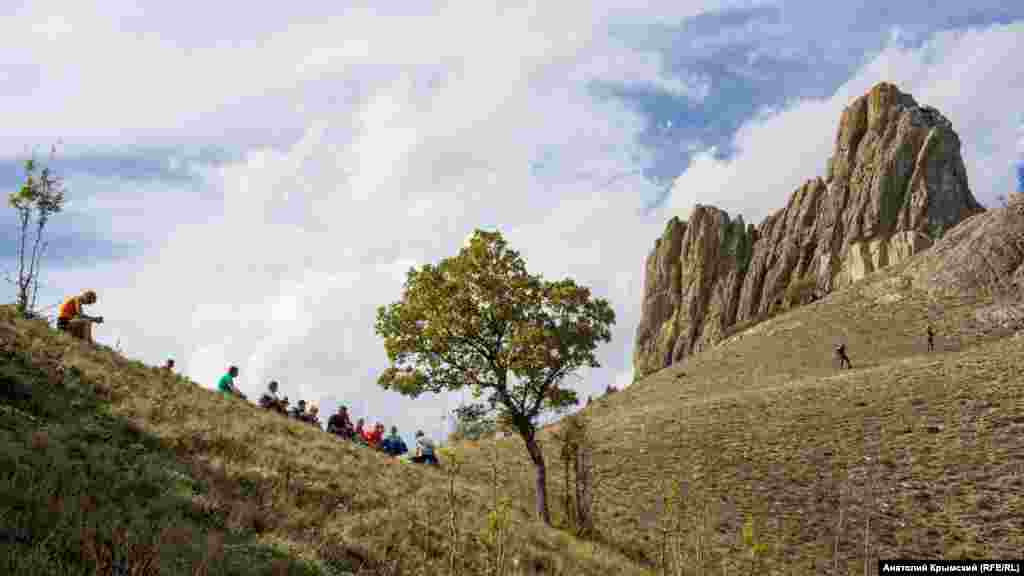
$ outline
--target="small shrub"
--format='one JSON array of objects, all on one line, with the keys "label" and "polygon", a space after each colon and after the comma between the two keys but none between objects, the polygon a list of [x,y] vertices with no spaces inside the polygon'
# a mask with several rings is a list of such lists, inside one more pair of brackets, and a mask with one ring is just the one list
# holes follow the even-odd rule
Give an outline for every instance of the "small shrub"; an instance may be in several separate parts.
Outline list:
[{"label": "small shrub", "polygon": [[554,435],[556,440],[560,443],[560,454],[564,469],[564,507],[567,527],[579,536],[590,534],[594,528],[592,514],[593,482],[589,425],[584,415],[576,413],[565,418],[559,432]]},{"label": "small shrub", "polygon": [[817,286],[817,281],[815,277],[811,276],[807,276],[793,281],[787,286],[785,294],[786,303],[790,307],[801,305],[808,303],[812,300]]},{"label": "small shrub", "polygon": [[742,529],[742,539],[745,551],[749,555],[750,565],[750,575],[756,575],[760,573],[762,558],[767,552],[769,548],[768,544],[760,541],[758,527],[752,516],[749,515]]}]

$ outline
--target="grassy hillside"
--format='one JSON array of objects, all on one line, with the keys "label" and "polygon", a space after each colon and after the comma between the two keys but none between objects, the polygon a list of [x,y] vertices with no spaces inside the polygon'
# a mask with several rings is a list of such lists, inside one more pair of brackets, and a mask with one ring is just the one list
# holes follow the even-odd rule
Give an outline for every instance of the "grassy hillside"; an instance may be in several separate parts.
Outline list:
[{"label": "grassy hillside", "polygon": [[[532,520],[534,472],[518,437],[458,445],[444,469],[407,465],[161,371],[68,338],[42,323],[15,319],[10,308],[0,308],[0,574],[566,574],[872,574],[878,558],[1012,558],[1024,548],[1024,336],[1005,326],[1007,299],[1020,303],[1019,294],[1002,294],[998,303],[971,289],[922,292],[921,269],[942,270],[951,241],[818,301],[739,331],[723,342],[585,408],[594,449],[596,537],[586,542]],[[983,270],[1006,275],[1024,252],[995,232],[1021,228],[998,213],[982,226],[950,233],[993,239],[1000,252],[965,243],[957,258],[982,254]],[[564,480],[555,439],[558,423],[540,435],[548,459],[550,502],[560,523]],[[832,347],[845,341],[854,369],[838,370]],[[934,353],[926,349],[925,328],[931,323],[938,334]],[[492,570],[501,549],[507,553],[506,571]],[[978,272],[959,273],[969,285]]]},{"label": "grassy hillside", "polygon": [[[740,533],[747,522],[767,548],[763,562],[775,574],[863,574],[866,556],[873,572],[877,558],[1010,558],[1024,549],[1024,342],[1024,337],[984,321],[991,302],[980,297],[935,299],[916,289],[897,266],[866,278],[850,288],[747,329],[722,344],[657,373],[587,407],[595,449],[597,524],[605,539],[630,557],[696,573],[702,565],[713,573],[733,573],[750,563],[749,539],[745,544]],[[485,456],[500,444],[504,467],[521,480],[513,486],[520,502],[531,502],[530,466],[516,438],[460,446],[459,451],[474,467],[467,473],[481,481],[486,475]],[[552,464],[552,502],[560,502],[562,478],[553,431],[545,431],[543,445]],[[839,371],[831,351],[838,342],[847,342],[854,369]],[[929,321],[937,328],[936,352],[928,353],[924,333]],[[666,514],[665,495],[669,497],[674,513]]]},{"label": "grassy hillside", "polygon": [[487,529],[495,507],[494,481],[449,480],[444,470],[404,464],[235,399],[224,398],[185,379],[123,358],[108,349],[91,347],[50,329],[44,323],[19,320],[4,306],[0,318],[0,573],[33,575],[150,574],[408,574],[487,573],[499,540],[508,552],[507,574],[644,574],[648,571],[617,553],[534,523],[519,507],[512,508],[503,540]]}]

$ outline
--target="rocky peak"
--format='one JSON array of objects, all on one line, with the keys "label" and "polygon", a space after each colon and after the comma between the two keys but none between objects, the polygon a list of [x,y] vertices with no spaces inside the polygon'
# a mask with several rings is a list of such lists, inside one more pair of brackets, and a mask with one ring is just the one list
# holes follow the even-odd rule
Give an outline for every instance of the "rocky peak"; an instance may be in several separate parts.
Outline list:
[{"label": "rocky peak", "polygon": [[949,120],[934,108],[923,107],[892,84],[880,83],[851,103],[841,114],[833,153],[826,166],[826,177],[809,180],[792,193],[785,208],[766,217],[756,228],[713,207],[697,205],[686,222],[673,218],[647,259],[641,319],[636,336],[633,364],[638,375],[647,375],[720,340],[731,326],[764,316],[781,305],[798,304],[849,284],[878,269],[897,263],[924,249],[960,221],[983,210],[970,191],[957,137]]}]

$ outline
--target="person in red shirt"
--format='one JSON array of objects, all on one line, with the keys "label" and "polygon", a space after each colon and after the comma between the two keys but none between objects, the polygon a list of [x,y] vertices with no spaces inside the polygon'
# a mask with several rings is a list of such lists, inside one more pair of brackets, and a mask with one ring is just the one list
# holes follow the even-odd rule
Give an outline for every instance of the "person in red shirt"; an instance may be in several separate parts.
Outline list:
[{"label": "person in red shirt", "polygon": [[374,448],[379,448],[383,440],[385,429],[384,425],[379,422],[374,427],[373,431],[368,434],[367,441],[370,446]]},{"label": "person in red shirt", "polygon": [[365,422],[365,418],[359,418],[357,422],[355,429],[355,439],[361,442],[368,443],[368,432],[364,428]]}]

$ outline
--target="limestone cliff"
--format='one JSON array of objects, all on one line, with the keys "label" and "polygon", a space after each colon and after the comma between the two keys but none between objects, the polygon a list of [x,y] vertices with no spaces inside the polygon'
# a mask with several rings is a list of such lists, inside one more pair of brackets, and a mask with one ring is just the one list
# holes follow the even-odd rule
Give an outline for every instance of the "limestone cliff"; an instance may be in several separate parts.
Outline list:
[{"label": "limestone cliff", "polygon": [[793,192],[786,207],[766,218],[758,227],[749,226],[716,208],[697,205],[686,223],[674,217],[647,259],[641,320],[637,330],[633,363],[638,376],[649,374],[719,341],[730,326],[763,316],[784,303],[799,303],[849,284],[878,269],[897,263],[928,247],[938,237],[964,219],[983,210],[969,189],[958,137],[948,120],[933,108],[919,106],[909,94],[902,93],[892,84],[880,83],[847,107],[841,115],[834,151],[826,166],[826,177],[810,180]]}]

